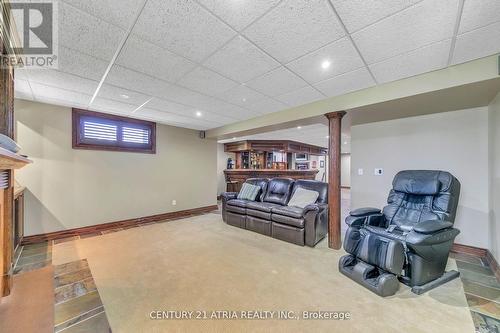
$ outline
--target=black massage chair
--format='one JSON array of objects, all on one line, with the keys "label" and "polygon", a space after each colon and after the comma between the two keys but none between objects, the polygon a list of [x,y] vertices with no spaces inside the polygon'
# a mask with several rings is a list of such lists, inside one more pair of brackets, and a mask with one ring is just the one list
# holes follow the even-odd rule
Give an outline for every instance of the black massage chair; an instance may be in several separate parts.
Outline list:
[{"label": "black massage chair", "polygon": [[399,290],[399,281],[411,287],[414,293],[421,294],[459,276],[459,272],[453,271],[445,272],[448,256],[455,238],[459,233],[458,229],[453,228],[460,192],[460,183],[452,174],[443,171],[410,170],[398,172],[393,181],[393,189],[389,192],[388,205],[381,210],[374,208],[362,208],[352,211],[345,221],[349,226],[345,236],[344,249],[349,253],[339,260],[339,270],[345,275],[379,295],[384,297],[393,295]]}]

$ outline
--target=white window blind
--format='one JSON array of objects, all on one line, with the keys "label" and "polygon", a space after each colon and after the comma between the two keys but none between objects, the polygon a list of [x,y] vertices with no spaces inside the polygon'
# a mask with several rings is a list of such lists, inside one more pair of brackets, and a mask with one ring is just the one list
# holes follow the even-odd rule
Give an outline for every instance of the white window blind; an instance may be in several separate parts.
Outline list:
[{"label": "white window blind", "polygon": [[118,141],[118,129],[117,125],[114,125],[102,123],[87,120],[83,122],[83,137],[86,139],[90,139],[112,141]]},{"label": "white window blind", "polygon": [[142,128],[126,127],[122,127],[122,138],[123,142],[141,144],[149,144],[150,133],[149,129]]},{"label": "white window blind", "polygon": [[152,122],[113,115],[102,114],[85,110],[73,109],[73,148],[78,149],[88,149],[150,153],[154,154],[156,151],[156,124]]}]

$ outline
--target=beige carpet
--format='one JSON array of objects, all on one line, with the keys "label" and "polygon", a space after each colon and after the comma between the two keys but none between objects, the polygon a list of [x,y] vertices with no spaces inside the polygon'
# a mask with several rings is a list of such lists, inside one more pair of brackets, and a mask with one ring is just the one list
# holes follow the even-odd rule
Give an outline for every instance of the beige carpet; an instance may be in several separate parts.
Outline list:
[{"label": "beige carpet", "polygon": [[[100,236],[54,245],[53,260],[54,265],[87,258],[109,319],[113,332],[220,331],[329,332],[473,332],[474,327],[459,278],[422,296],[415,296],[403,285],[396,296],[384,299],[361,287],[339,273],[337,267],[338,259],[345,252],[329,250],[324,241],[314,249],[293,245],[223,224],[220,215],[208,214],[202,216],[132,229]],[[228,310],[282,310],[295,311],[299,316],[301,311],[349,311],[352,319],[343,321],[323,320],[150,320],[149,313],[155,310],[165,311]],[[449,264],[452,269],[456,262],[451,259]]]}]

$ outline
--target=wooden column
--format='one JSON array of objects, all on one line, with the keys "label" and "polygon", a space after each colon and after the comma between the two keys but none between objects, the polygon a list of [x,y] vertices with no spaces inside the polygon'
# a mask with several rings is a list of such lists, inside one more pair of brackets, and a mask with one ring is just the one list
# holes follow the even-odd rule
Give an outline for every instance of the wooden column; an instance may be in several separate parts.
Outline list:
[{"label": "wooden column", "polygon": [[328,231],[328,235],[329,247],[337,250],[341,248],[341,121],[346,112],[342,111],[325,114],[329,121],[329,152],[328,187],[329,222]]}]

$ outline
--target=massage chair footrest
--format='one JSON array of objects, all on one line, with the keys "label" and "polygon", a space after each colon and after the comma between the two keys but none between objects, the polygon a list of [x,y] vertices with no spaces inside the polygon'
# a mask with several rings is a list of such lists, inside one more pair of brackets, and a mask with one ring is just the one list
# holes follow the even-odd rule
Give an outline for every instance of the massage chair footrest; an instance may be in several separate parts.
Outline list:
[{"label": "massage chair footrest", "polygon": [[341,258],[339,262],[339,271],[356,282],[382,297],[391,296],[397,292],[399,288],[399,282],[397,277],[395,274],[389,273],[377,267],[358,259],[352,255],[346,255]]},{"label": "massage chair footrest", "polygon": [[454,270],[450,270],[452,271],[445,272],[442,276],[423,285],[419,286],[413,286],[411,290],[414,293],[418,295],[422,294],[433,289],[442,285],[460,276],[459,272]]}]

